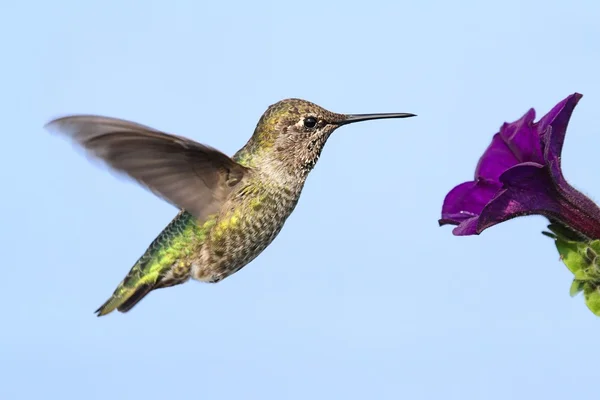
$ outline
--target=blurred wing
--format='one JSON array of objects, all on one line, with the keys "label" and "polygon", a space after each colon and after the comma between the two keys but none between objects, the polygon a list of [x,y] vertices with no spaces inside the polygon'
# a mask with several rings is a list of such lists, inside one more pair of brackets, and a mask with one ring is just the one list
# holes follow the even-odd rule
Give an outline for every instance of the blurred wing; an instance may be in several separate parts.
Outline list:
[{"label": "blurred wing", "polygon": [[185,138],[169,134],[138,124],[123,120],[105,117],[88,115],[61,117],[50,122],[45,127],[51,131],[66,136],[82,147],[92,156],[105,162],[116,171],[126,174],[157,195],[179,208],[184,209],[200,220],[205,220],[207,216],[217,212],[224,199],[249,171],[218,150]]}]

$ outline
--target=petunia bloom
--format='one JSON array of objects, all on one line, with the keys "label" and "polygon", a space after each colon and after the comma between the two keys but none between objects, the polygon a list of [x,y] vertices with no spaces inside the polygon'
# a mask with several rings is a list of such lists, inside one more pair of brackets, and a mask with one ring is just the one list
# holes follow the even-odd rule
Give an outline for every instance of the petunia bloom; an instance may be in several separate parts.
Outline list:
[{"label": "petunia bloom", "polygon": [[475,235],[494,225],[519,216],[532,215],[542,215],[553,221],[557,222],[590,239],[600,239],[600,208],[591,200],[568,184],[561,171],[561,153],[568,123],[575,107],[581,98],[582,94],[574,93],[559,103],[538,121],[534,122],[535,110],[531,109],[520,119],[512,123],[504,123],[480,159],[475,172],[475,180],[459,184],[447,194],[442,207],[442,217],[439,221],[440,225],[458,225],[452,232],[456,235]]},{"label": "petunia bloom", "polygon": [[534,122],[535,112],[532,108],[518,121],[503,124],[480,159],[475,172],[475,180],[459,184],[447,194],[443,204],[440,225],[458,225],[452,230],[456,236],[477,235],[489,227],[516,217],[530,215],[541,215],[547,217],[551,223],[548,227],[551,232],[543,232],[554,240],[562,261],[574,275],[571,291],[571,296],[583,291],[586,304],[594,314],[600,316],[600,208],[591,200],[571,186],[565,179],[561,170],[561,153],[569,120],[574,109],[583,95],[574,93],[559,103],[538,121]]}]

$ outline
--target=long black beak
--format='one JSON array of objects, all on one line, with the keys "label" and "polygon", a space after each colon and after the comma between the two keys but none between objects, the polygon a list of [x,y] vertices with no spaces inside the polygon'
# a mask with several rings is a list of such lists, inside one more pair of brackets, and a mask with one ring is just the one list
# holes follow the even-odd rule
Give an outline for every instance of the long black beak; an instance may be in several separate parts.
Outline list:
[{"label": "long black beak", "polygon": [[374,114],[350,114],[345,116],[346,118],[338,123],[339,126],[344,125],[352,123],[370,120],[381,119],[404,118],[414,117],[417,114],[407,113],[378,113]]}]

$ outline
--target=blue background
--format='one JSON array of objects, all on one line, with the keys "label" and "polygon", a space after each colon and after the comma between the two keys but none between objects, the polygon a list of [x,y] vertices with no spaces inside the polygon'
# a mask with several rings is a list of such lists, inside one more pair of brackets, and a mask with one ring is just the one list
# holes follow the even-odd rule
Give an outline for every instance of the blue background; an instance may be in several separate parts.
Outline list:
[{"label": "blue background", "polygon": [[[540,234],[546,223],[542,217],[521,218],[498,226],[477,237],[453,237],[450,228],[436,226],[444,196],[455,184],[471,179],[477,160],[503,122],[517,119],[532,106],[540,116],[575,90],[584,94],[567,133],[563,162],[566,177],[593,199],[600,199],[597,165],[600,128],[596,121],[600,104],[600,9],[596,1],[414,1],[324,2],[64,1],[49,2],[4,2],[0,8],[2,142],[0,218],[1,277],[0,392],[1,399],[400,399],[486,399],[573,398],[597,394],[599,321],[586,307],[581,296],[571,300],[568,293],[572,276],[560,262],[552,241]],[[125,118],[207,143],[231,155],[247,141],[266,106],[286,97],[303,97],[336,112],[414,112],[418,118],[364,123],[341,128],[331,137],[298,205],[279,237],[257,260],[219,285],[192,283],[152,293],[130,313],[96,318],[92,312],[107,298],[138,257],[177,211],[131,182],[116,178],[41,128],[52,117],[74,113],[93,113]]]}]

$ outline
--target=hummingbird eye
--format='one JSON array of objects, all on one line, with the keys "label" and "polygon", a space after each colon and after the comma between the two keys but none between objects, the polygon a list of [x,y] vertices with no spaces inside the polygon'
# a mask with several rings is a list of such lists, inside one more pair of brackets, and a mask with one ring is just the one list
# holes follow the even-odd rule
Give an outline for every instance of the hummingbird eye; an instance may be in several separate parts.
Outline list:
[{"label": "hummingbird eye", "polygon": [[304,119],[304,126],[307,128],[314,128],[317,124],[317,120],[316,118],[311,116]]}]

